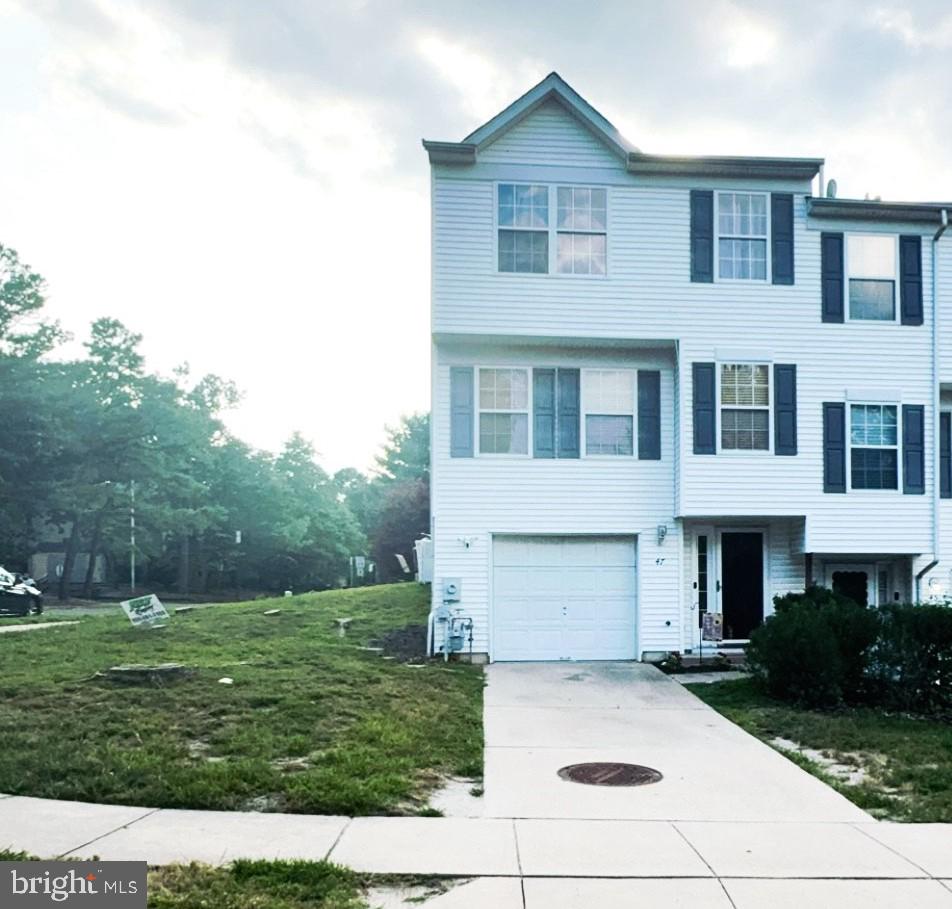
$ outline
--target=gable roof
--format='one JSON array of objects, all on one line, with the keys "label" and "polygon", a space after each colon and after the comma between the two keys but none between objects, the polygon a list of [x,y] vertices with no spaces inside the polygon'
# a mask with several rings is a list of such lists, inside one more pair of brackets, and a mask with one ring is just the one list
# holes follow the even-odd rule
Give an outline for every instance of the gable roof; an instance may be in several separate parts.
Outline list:
[{"label": "gable roof", "polygon": [[732,176],[789,179],[813,179],[823,162],[820,158],[706,157],[663,156],[645,154],[625,139],[614,125],[582,97],[556,72],[552,72],[536,85],[487,122],[458,142],[422,140],[431,164],[470,165],[475,164],[479,153],[546,102],[555,101],[624,162],[628,172],[645,175],[663,175],[727,177]]},{"label": "gable roof", "polygon": [[545,103],[555,101],[621,159],[627,162],[628,155],[639,150],[624,138],[614,125],[583,98],[554,71],[487,122],[471,133],[458,143],[423,140],[423,144],[429,155],[431,163],[475,163],[478,152],[491,144]]}]

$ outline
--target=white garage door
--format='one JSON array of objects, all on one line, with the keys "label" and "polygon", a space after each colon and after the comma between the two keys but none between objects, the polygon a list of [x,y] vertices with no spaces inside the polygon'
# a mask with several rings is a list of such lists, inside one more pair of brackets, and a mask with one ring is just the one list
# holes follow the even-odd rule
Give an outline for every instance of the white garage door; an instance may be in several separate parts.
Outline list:
[{"label": "white garage door", "polygon": [[634,660],[636,653],[636,579],[635,538],[629,537],[533,537],[496,536],[493,545],[493,659],[502,661],[535,660]]}]

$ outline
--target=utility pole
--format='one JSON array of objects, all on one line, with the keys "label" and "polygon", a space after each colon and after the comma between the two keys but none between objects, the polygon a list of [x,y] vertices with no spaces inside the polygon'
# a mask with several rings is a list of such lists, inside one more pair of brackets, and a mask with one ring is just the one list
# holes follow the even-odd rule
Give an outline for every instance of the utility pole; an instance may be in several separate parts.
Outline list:
[{"label": "utility pole", "polygon": [[136,547],[135,530],[135,480],[130,481],[130,588],[133,595],[136,587],[136,566],[135,551]]}]

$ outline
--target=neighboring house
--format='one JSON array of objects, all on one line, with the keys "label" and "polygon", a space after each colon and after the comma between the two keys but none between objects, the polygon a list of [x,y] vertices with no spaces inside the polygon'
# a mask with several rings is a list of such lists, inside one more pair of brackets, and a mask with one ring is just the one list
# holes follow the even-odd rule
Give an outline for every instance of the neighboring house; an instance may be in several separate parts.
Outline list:
[{"label": "neighboring house", "polygon": [[[670,157],[642,154],[555,73],[460,142],[424,142],[432,171],[432,534],[434,550],[434,609],[443,603],[446,582],[458,584],[446,599],[451,609],[473,620],[473,650],[495,660],[636,659],[655,652],[697,650],[703,612],[721,613],[725,638],[741,644],[772,610],[773,596],[819,582],[869,603],[945,596],[952,557],[952,471],[949,448],[952,401],[952,240],[939,241],[948,206],[824,198],[821,158]],[[937,286],[945,318],[932,304]]]}]

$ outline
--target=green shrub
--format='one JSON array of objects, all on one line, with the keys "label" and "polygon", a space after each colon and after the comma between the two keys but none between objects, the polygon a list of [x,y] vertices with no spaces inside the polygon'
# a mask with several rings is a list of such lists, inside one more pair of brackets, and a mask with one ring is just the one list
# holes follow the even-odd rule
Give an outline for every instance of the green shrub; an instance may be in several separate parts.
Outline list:
[{"label": "green shrub", "polygon": [[876,613],[841,595],[820,587],[812,587],[804,592],[775,598],[775,613],[753,632],[747,651],[747,663],[754,676],[771,696],[811,706],[830,706],[859,699],[865,691],[867,670],[879,625]]},{"label": "green shrub", "polygon": [[947,605],[888,604],[879,608],[880,627],[870,673],[877,684],[877,700],[887,706],[920,712],[945,713],[952,711],[952,609]]},{"label": "green shrub", "polygon": [[922,713],[952,715],[952,608],[948,605],[886,604],[873,610],[824,588],[812,587],[806,591],[775,598],[775,613],[753,632],[747,652],[748,665],[760,685],[773,697],[815,707],[834,706],[846,701]]}]

